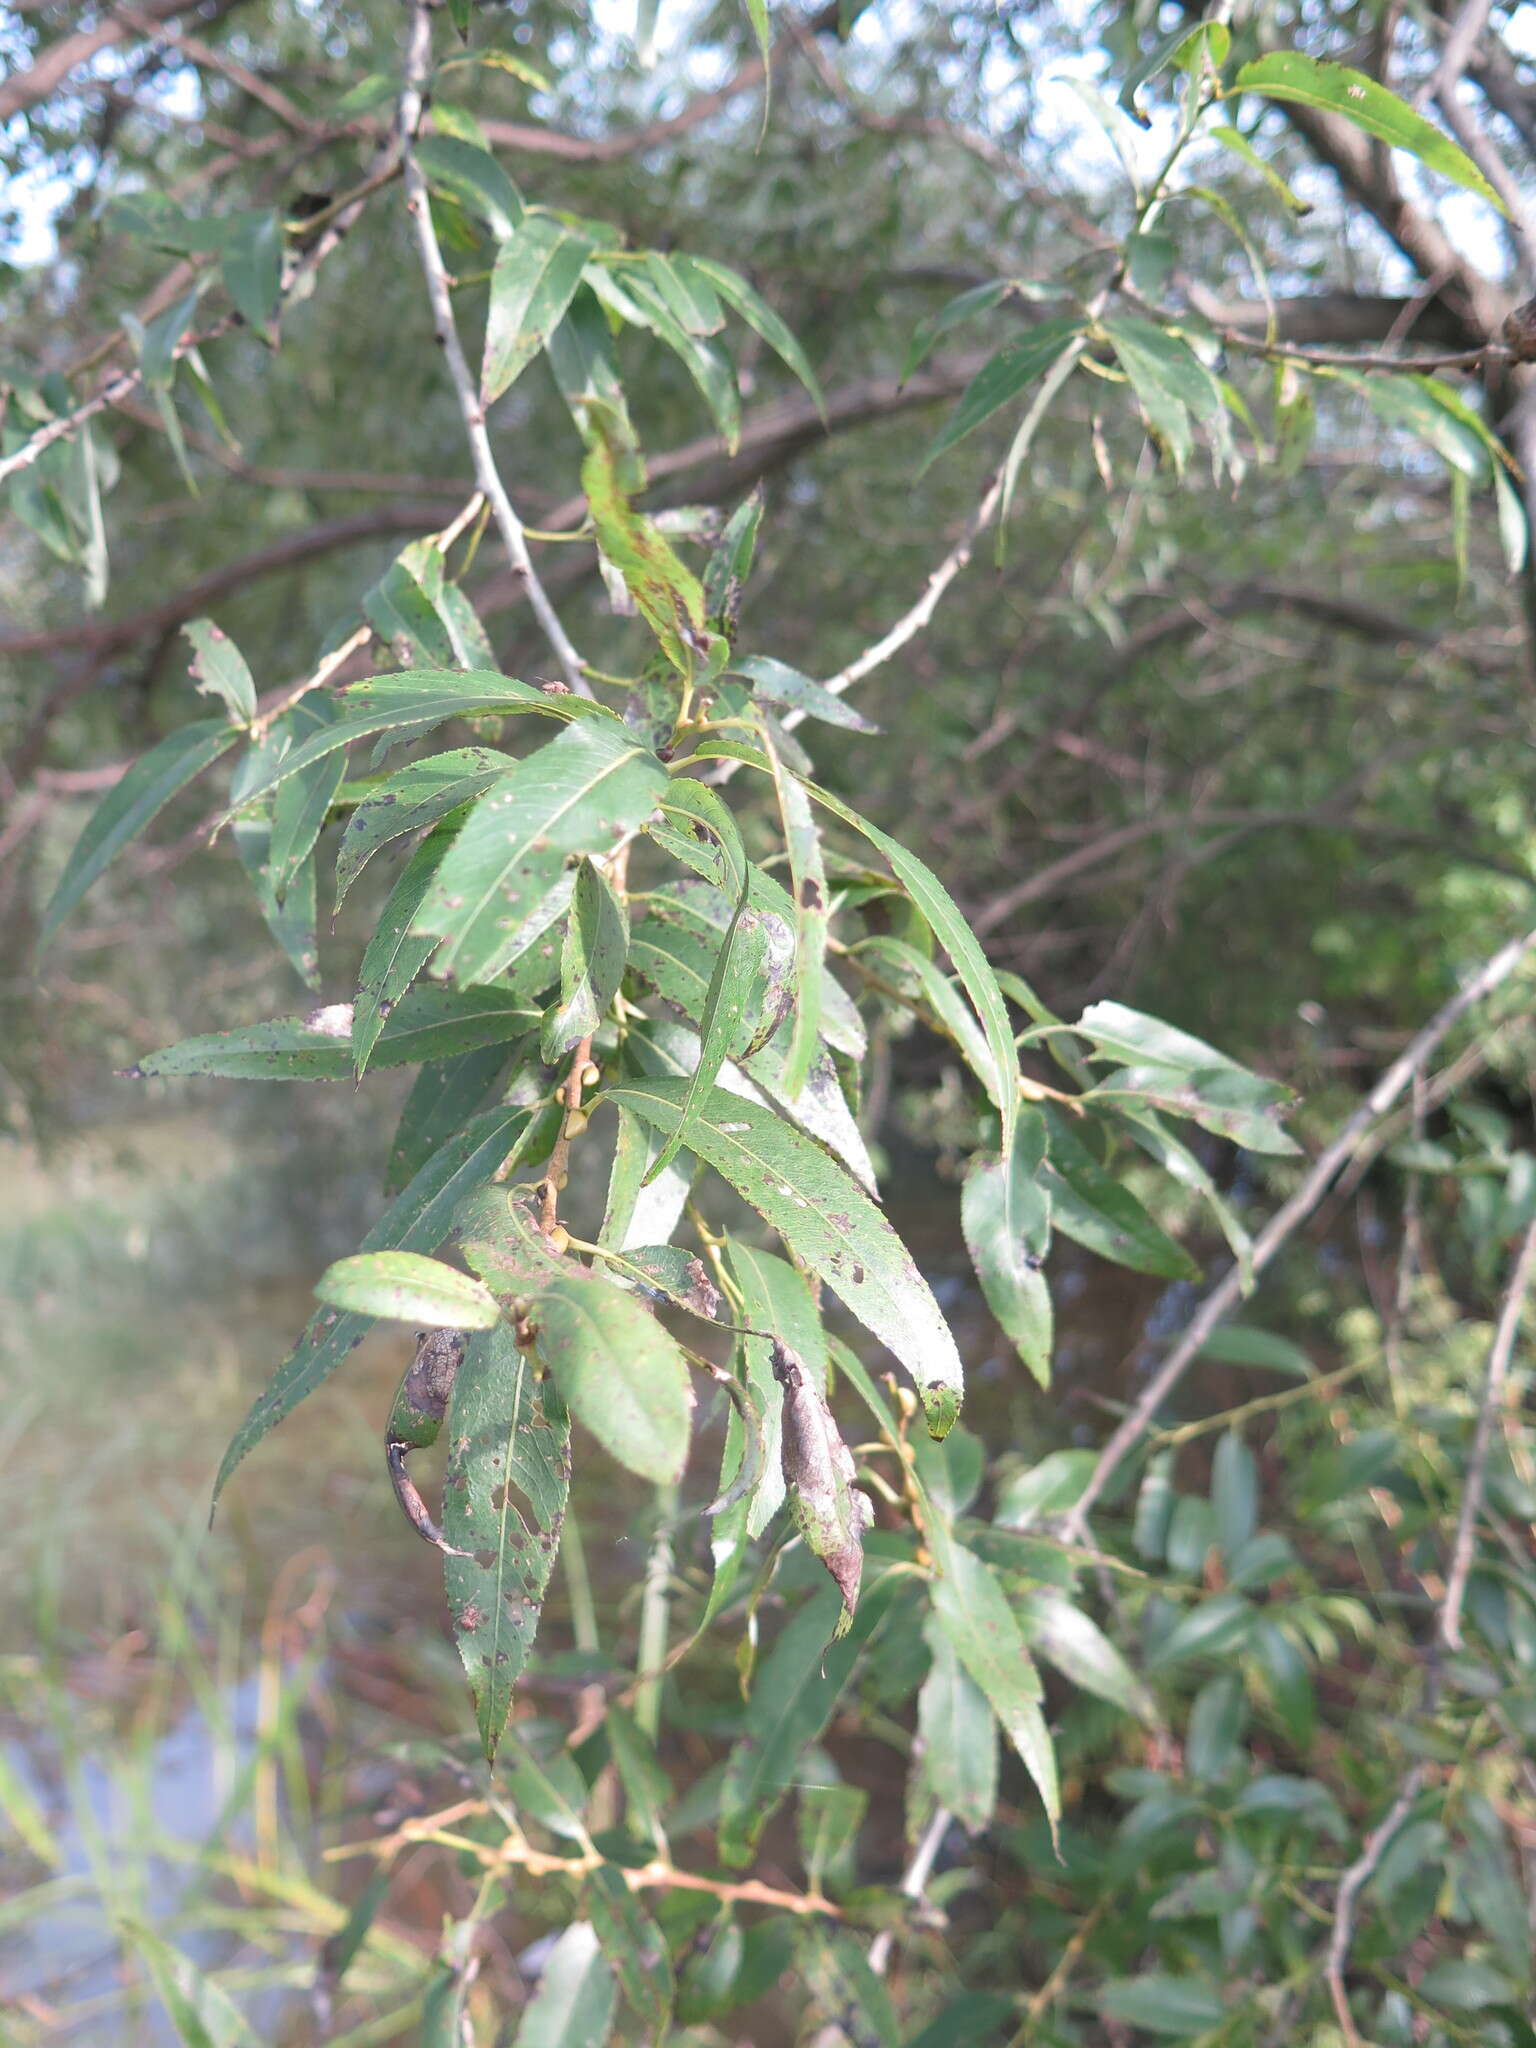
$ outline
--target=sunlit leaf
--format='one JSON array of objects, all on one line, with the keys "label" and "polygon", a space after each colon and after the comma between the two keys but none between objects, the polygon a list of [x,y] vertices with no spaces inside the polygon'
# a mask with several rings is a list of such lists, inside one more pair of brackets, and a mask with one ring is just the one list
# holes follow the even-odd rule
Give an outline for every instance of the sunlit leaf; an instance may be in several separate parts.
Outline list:
[{"label": "sunlit leaf", "polygon": [[490,1329],[500,1317],[498,1306],[482,1283],[430,1257],[406,1251],[381,1251],[351,1256],[332,1263],[316,1284],[316,1297],[331,1307],[357,1314],[464,1329]]},{"label": "sunlit leaf", "polygon": [[501,396],[544,346],[567,311],[593,247],[587,239],[545,215],[525,214],[498,252],[492,276],[481,383],[482,402],[488,406]]}]

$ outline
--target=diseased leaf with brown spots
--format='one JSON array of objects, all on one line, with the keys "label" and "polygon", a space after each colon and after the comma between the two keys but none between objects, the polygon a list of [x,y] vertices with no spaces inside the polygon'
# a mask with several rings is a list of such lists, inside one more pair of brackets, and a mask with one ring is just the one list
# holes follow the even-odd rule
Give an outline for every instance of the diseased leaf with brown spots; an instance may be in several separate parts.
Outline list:
[{"label": "diseased leaf with brown spots", "polygon": [[834,1640],[848,1631],[856,1608],[863,1567],[863,1537],[873,1518],[871,1502],[855,1485],[856,1467],[820,1386],[802,1359],[776,1339],[772,1346],[772,1372],[783,1392],[781,1451],[783,1474],[793,1516],[808,1546],[821,1560],[839,1588],[843,1604],[834,1632]]},{"label": "diseased leaf with brown spots", "polygon": [[555,1561],[570,1483],[569,1423],[558,1394],[549,1382],[537,1383],[530,1359],[504,1324],[471,1337],[453,1388],[443,1506],[444,1535],[463,1555],[445,1556],[445,1581],[456,1641],[466,1670],[486,1755],[492,1758],[508,1718],[514,1685],[531,1649],[544,1593]]}]

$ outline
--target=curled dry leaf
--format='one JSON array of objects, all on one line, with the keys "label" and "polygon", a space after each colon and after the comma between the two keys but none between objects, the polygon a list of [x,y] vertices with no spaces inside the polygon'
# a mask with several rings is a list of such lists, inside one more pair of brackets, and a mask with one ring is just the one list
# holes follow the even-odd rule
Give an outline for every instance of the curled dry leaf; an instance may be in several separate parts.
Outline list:
[{"label": "curled dry leaf", "polygon": [[794,1519],[809,1546],[823,1562],[840,1590],[843,1606],[833,1640],[845,1633],[852,1620],[861,1583],[864,1533],[874,1519],[870,1499],[855,1486],[856,1467],[823,1393],[800,1356],[776,1340],[771,1349],[772,1372],[783,1391],[782,1468]]},{"label": "curled dry leaf", "polygon": [[418,1333],[416,1354],[399,1387],[386,1430],[386,1451],[390,1475],[400,1507],[419,1535],[450,1555],[464,1555],[448,1543],[432,1517],[418,1488],[407,1472],[405,1460],[410,1450],[429,1447],[439,1434],[465,1350],[465,1338],[461,1331],[442,1328]]}]

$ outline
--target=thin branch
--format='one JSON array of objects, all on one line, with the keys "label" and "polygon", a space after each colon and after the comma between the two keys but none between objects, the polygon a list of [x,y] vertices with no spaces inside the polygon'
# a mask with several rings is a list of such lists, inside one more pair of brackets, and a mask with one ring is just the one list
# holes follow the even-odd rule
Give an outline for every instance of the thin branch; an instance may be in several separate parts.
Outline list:
[{"label": "thin branch", "polygon": [[426,182],[415,156],[413,144],[425,108],[425,85],[431,69],[431,12],[426,0],[413,0],[403,89],[399,104],[398,129],[407,199],[438,339],[461,412],[479,486],[489,503],[508,556],[572,692],[589,698],[592,694],[584,676],[582,659],[567,635],[534,567],[524,530],[500,476],[492,450],[483,407],[458,335],[447,272],[432,219]]},{"label": "thin branch", "polygon": [[1534,1217],[1526,1229],[1503,1303],[1482,1385],[1476,1430],[1467,1473],[1440,1622],[1439,1638],[1447,1650],[1458,1651],[1462,1644],[1461,1619],[1467,1583],[1473,1563],[1478,1517],[1481,1509],[1495,1416],[1500,1404],[1536,1260],[1536,1221]]},{"label": "thin branch", "polygon": [[[968,563],[977,538],[991,522],[1001,499],[1004,479],[1002,471],[994,475],[961,534],[960,539],[929,576],[919,600],[883,636],[822,686],[829,692],[839,696],[884,663],[927,626],[945,592]],[[800,723],[798,714],[785,720],[786,726]]]},{"label": "thin branch", "polygon": [[[1535,928],[1503,947],[1422,1027],[1319,1156],[1301,1185],[1253,1241],[1251,1271],[1256,1279],[1299,1226],[1312,1214],[1339,1170],[1352,1155],[1370,1128],[1397,1100],[1458,1022],[1513,974],[1536,946]],[[1235,1263],[1203,1300],[1186,1330],[1101,1451],[1084,1492],[1063,1522],[1062,1535],[1067,1542],[1085,1541],[1089,1516],[1111,1478],[1151,1424],[1157,1412],[1213,1332],[1246,1292],[1246,1274],[1241,1266]]]},{"label": "thin branch", "polygon": [[1420,112],[1432,101],[1453,93],[1473,57],[1491,14],[1491,0],[1466,0],[1448,33],[1438,64],[1430,77],[1414,96],[1413,104]]},{"label": "thin branch", "polygon": [[1384,1853],[1415,1802],[1424,1776],[1424,1764],[1415,1762],[1389,1812],[1367,1838],[1359,1858],[1348,1868],[1338,1888],[1324,1974],[1338,2022],[1349,2048],[1361,2048],[1361,2040],[1348,2005],[1344,1977],[1353,1936],[1355,1908],[1360,1892],[1378,1868]]},{"label": "thin branch", "polygon": [[[953,1813],[940,1805],[934,1812],[910,1859],[899,1885],[900,1893],[915,1903],[923,1898],[941,1846],[954,1818]],[[875,1976],[882,1976],[887,1966],[896,1939],[894,1929],[886,1928],[877,1932],[871,1944],[868,1956],[869,1967]]]}]

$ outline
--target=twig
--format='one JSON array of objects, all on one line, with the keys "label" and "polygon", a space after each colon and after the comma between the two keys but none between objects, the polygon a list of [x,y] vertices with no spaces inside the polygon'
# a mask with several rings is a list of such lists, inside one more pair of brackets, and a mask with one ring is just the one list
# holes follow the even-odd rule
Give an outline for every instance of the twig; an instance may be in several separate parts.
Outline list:
[{"label": "twig", "polygon": [[592,1038],[588,1036],[580,1041],[574,1051],[560,1097],[565,1111],[541,1187],[541,1228],[545,1236],[551,1236],[559,1225],[558,1198],[565,1179],[571,1138],[575,1132],[574,1118],[580,1115],[585,1074],[591,1060]]},{"label": "twig", "polygon": [[[467,1798],[437,1813],[410,1820],[382,1840],[339,1845],[323,1852],[325,1861],[346,1860],[364,1855],[386,1862],[406,1846],[432,1841],[473,1856],[484,1865],[520,1866],[534,1875],[580,1878],[607,1861],[597,1849],[574,1858],[540,1851],[513,1835],[497,1846],[451,1832],[454,1822],[481,1817],[491,1810],[484,1800]],[[700,1891],[725,1902],[759,1904],[804,1916],[842,1917],[842,1909],[824,1897],[777,1888],[755,1879],[719,1880],[681,1869],[659,1858],[641,1866],[623,1868],[621,1874],[631,1890],[656,1888]]]},{"label": "twig", "polygon": [[364,624],[355,630],[345,641],[322,660],[310,675],[271,705],[252,722],[250,731],[253,742],[260,742],[275,721],[311,692],[323,686],[351,656],[362,649],[373,635],[371,626]]},{"label": "twig", "polygon": [[167,42],[196,67],[214,70],[240,91],[257,100],[288,127],[305,136],[314,135],[323,125],[312,122],[288,96],[232,57],[164,18],[157,19],[120,0],[114,0],[110,12],[149,40]]},{"label": "twig", "polygon": [[431,11],[425,0],[414,0],[398,119],[408,211],[412,220],[436,331],[461,412],[479,486],[487,498],[509,558],[572,692],[588,698],[593,694],[584,676],[582,660],[566,633],[536,572],[522,525],[499,474],[486,425],[485,415],[457,330],[447,273],[431,215],[427,187],[412,146],[425,109],[424,91],[431,64]]},{"label": "twig", "polygon": [[[899,1891],[913,1902],[920,1901],[925,1893],[940,1847],[955,1816],[941,1805],[935,1811],[914,1851],[900,1882]],[[894,1929],[886,1928],[878,1931],[871,1944],[868,1957],[869,1967],[876,1976],[882,1975],[887,1967],[895,1939]]]},{"label": "twig", "polygon": [[1467,0],[1449,29],[1439,61],[1430,77],[1414,96],[1412,104],[1419,112],[1432,101],[1454,91],[1473,56],[1491,14],[1491,0]]},{"label": "twig", "polygon": [[1361,2048],[1361,2039],[1349,2009],[1344,1980],[1353,1933],[1355,1906],[1360,1892],[1376,1870],[1389,1844],[1414,1804],[1424,1776],[1423,1763],[1413,1764],[1398,1796],[1382,1821],[1368,1836],[1358,1859],[1349,1867],[1339,1885],[1324,1974],[1339,2025],[1349,2048]]},{"label": "twig", "polygon": [[[994,516],[1002,495],[1003,475],[1001,471],[991,479],[982,498],[966,524],[960,539],[930,575],[918,600],[886,634],[822,686],[829,692],[840,696],[900,650],[928,624],[945,592],[969,561],[976,540]],[[783,721],[787,728],[800,724],[805,714],[795,711]]]},{"label": "twig", "polygon": [[[1502,984],[1536,947],[1536,929],[1504,946],[1426,1023],[1325,1148],[1298,1189],[1256,1237],[1250,1258],[1254,1277],[1264,1270],[1296,1228],[1311,1215],[1338,1171],[1350,1157],[1372,1124],[1390,1108],[1464,1015]],[[1144,1433],[1160,1407],[1213,1332],[1245,1292],[1246,1274],[1236,1263],[1204,1298],[1187,1329],[1102,1450],[1083,1494],[1063,1522],[1062,1534],[1066,1541],[1083,1541],[1089,1516],[1113,1474]]]},{"label": "twig", "polygon": [[1536,1259],[1536,1221],[1534,1217],[1526,1229],[1503,1303],[1482,1386],[1476,1431],[1467,1473],[1440,1622],[1439,1638],[1448,1651],[1461,1649],[1461,1620],[1466,1588],[1473,1561],[1478,1517],[1480,1512],[1496,1412],[1499,1407]]}]

